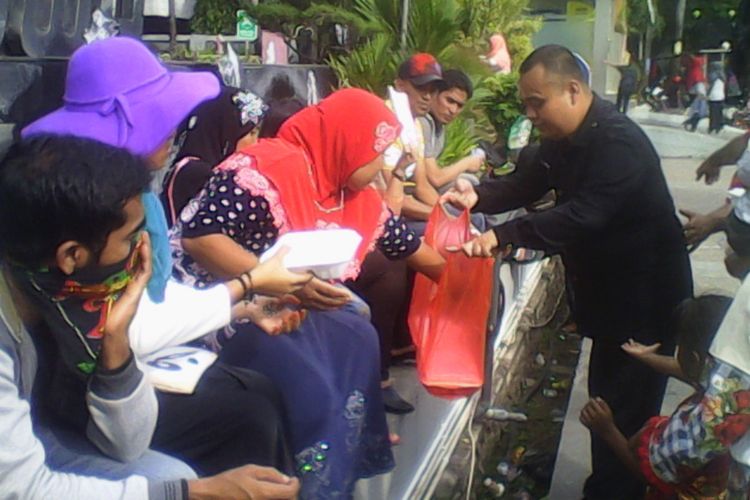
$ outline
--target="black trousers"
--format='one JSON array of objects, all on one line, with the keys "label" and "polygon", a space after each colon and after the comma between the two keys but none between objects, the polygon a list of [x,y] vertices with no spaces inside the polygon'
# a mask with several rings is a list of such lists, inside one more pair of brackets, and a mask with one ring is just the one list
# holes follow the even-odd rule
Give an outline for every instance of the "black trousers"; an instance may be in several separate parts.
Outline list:
[{"label": "black trousers", "polygon": [[692,113],[690,116],[683,124],[685,128],[692,132],[695,132],[699,123],[701,119],[700,114],[696,113]]},{"label": "black trousers", "polygon": [[288,474],[293,474],[292,459],[286,440],[286,426],[283,405],[277,390],[268,378],[262,375],[248,370],[216,363],[207,369],[199,383],[194,394],[186,395],[157,392],[159,403],[159,416],[150,448],[178,457],[193,467],[199,475],[213,475],[228,469],[248,464],[253,464],[274,467]]},{"label": "black trousers", "polygon": [[709,132],[720,132],[723,127],[724,123],[723,111],[724,103],[723,101],[709,101]]},{"label": "black trousers", "polygon": [[619,88],[618,90],[616,106],[618,110],[622,113],[626,114],[628,110],[629,104],[630,99],[633,93],[633,91],[629,89],[625,89]]},{"label": "black trousers", "polygon": [[[634,435],[645,423],[651,417],[659,414],[668,377],[660,374],[626,354],[620,347],[621,343],[594,339],[589,365],[588,388],[590,398],[599,397],[605,400],[611,408],[617,428],[628,438]],[[592,473],[587,480],[584,487],[584,495],[587,500],[633,500],[643,498],[645,491],[645,484],[636,479],[610,450],[606,443],[592,434],[591,439]],[[640,342],[646,344],[662,341],[662,354],[670,354],[675,349],[668,340],[645,337],[635,337]]]},{"label": "black trousers", "polygon": [[410,291],[410,287],[407,280],[408,268],[405,260],[390,260],[378,249],[369,254],[364,260],[360,274],[356,280],[346,283],[367,302],[371,309],[371,320],[378,333],[380,342],[381,370],[381,380],[387,380],[389,376],[389,369],[395,332],[399,329],[400,323],[403,319],[403,309],[407,307]]}]

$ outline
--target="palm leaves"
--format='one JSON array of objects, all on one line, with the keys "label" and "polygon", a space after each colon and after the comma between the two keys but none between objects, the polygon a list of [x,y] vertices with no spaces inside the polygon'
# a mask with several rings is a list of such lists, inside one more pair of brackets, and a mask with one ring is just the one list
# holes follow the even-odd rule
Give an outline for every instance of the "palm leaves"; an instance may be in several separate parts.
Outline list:
[{"label": "palm leaves", "polygon": [[352,52],[346,55],[331,57],[328,62],[331,67],[336,73],[342,86],[350,86],[364,88],[378,94],[383,94],[387,85],[393,81],[397,67],[403,58],[399,51],[394,51],[392,37],[384,33],[380,33]]},{"label": "palm leaves", "polygon": [[354,9],[356,13],[369,21],[371,27],[380,31],[378,34],[358,46],[355,50],[348,54],[331,58],[329,64],[333,67],[342,83],[346,85],[362,87],[381,94],[385,92],[385,87],[393,80],[398,64],[411,54],[417,52],[428,52],[434,55],[445,65],[465,68],[469,67],[482,72],[482,66],[476,55],[476,51],[468,51],[457,44],[464,36],[461,26],[463,11],[461,5],[455,0],[426,0],[412,1],[410,5],[408,34],[405,47],[401,47],[400,41],[401,21],[401,0],[355,0]]},{"label": "palm leaves", "polygon": [[455,0],[423,0],[411,2],[407,46],[414,51],[431,53],[440,59],[448,48],[459,39],[461,32],[461,27],[458,21],[458,14],[459,6]]},{"label": "palm leaves", "polygon": [[358,15],[372,23],[378,27],[380,33],[387,34],[397,38],[400,32],[401,18],[401,8],[402,0],[354,0],[354,10]]}]

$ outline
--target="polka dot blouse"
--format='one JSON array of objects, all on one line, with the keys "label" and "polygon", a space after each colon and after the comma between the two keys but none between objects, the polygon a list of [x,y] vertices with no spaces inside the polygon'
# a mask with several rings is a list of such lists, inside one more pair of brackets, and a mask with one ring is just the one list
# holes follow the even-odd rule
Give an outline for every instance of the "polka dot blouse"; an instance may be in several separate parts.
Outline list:
[{"label": "polka dot blouse", "polygon": [[[260,196],[255,196],[237,184],[232,171],[220,171],[211,178],[199,200],[194,214],[186,218],[183,211],[182,224],[182,237],[192,238],[213,234],[224,234],[253,253],[260,254],[274,244],[279,235],[267,200]],[[402,219],[393,216],[386,220],[383,234],[377,242],[378,248],[389,258],[394,260],[408,257],[418,249],[420,241],[413,231],[408,228]]]}]

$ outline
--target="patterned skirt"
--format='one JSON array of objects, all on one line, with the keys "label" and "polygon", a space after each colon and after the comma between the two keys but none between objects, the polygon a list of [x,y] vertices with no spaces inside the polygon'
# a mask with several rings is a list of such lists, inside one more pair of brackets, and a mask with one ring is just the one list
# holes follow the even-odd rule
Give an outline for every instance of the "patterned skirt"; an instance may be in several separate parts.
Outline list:
[{"label": "patterned skirt", "polygon": [[236,333],[224,342],[220,357],[224,362],[258,371],[271,379],[281,392],[286,407],[297,471],[302,483],[301,499],[324,499],[351,498],[356,480],[387,472],[394,466],[380,388],[378,335],[368,320],[347,308],[335,311],[310,311],[300,329],[287,335],[269,336],[251,323],[235,325]]}]

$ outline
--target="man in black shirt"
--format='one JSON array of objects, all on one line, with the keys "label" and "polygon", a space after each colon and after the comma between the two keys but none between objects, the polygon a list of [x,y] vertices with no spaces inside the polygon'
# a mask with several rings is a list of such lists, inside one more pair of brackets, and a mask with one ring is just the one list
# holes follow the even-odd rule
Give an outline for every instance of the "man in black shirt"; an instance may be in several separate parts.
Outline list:
[{"label": "man in black shirt", "polygon": [[[593,339],[588,385],[590,397],[601,397],[611,405],[617,425],[627,437],[635,433],[651,415],[658,415],[667,379],[627,356],[619,346],[631,338],[644,344],[661,343],[663,352],[672,352],[675,339],[667,338],[666,325],[675,306],[693,293],[691,271],[682,233],[656,150],[638,126],[590,90],[572,54],[565,47],[550,45],[535,50],[520,67],[519,91],[528,117],[543,136],[536,160],[511,175],[488,181],[476,188],[462,181],[444,199],[480,212],[497,213],[515,209],[532,202],[552,188],[557,192],[557,205],[550,210],[530,214],[494,227],[462,247],[469,256],[487,256],[521,246],[561,255],[575,296],[575,313],[581,332]],[[583,494],[588,499],[634,499],[643,494],[643,486],[635,480],[601,440],[592,435],[593,474],[587,479]]]}]

